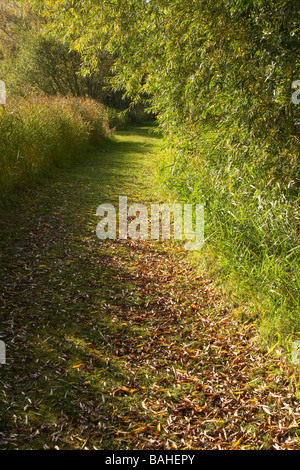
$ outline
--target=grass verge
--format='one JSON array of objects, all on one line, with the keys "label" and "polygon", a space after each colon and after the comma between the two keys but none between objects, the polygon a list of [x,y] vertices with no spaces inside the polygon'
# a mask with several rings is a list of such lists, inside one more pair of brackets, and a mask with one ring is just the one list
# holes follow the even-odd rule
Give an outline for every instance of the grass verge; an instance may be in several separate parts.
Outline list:
[{"label": "grass verge", "polygon": [[[264,149],[244,148],[244,154],[230,145],[218,131],[204,128],[190,145],[183,139],[166,148],[162,154],[162,167],[160,179],[170,193],[173,200],[195,204],[200,203],[205,205],[205,245],[199,261],[216,281],[243,305],[241,316],[244,320],[248,317],[249,321],[257,320],[260,326],[261,341],[287,342],[299,336],[300,288],[299,267],[300,263],[299,238],[299,199],[297,189],[297,180],[293,177],[292,170],[276,174],[274,168],[264,155]],[[286,165],[290,165],[296,175],[297,164],[288,155]],[[253,154],[249,157],[250,149]]]}]

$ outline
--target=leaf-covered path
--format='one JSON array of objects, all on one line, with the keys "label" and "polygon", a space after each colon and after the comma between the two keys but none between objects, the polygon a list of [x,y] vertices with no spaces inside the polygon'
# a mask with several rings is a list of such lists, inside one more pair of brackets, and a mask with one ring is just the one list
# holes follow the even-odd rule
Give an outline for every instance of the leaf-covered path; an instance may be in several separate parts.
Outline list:
[{"label": "leaf-covered path", "polygon": [[210,280],[198,273],[183,247],[169,243],[145,241],[120,241],[100,242],[94,233],[98,219],[94,214],[98,205],[105,202],[117,203],[118,195],[127,195],[130,201],[149,203],[153,199],[151,173],[159,141],[144,128],[120,132],[115,141],[96,151],[70,171],[63,170],[52,180],[27,194],[20,203],[1,210],[0,311],[1,329],[7,348],[7,364],[0,366],[1,382],[0,400],[1,412],[0,444],[3,449],[272,449],[299,448],[300,407],[291,375],[279,350],[261,352],[255,342],[255,325],[239,325],[230,303],[213,286]]}]

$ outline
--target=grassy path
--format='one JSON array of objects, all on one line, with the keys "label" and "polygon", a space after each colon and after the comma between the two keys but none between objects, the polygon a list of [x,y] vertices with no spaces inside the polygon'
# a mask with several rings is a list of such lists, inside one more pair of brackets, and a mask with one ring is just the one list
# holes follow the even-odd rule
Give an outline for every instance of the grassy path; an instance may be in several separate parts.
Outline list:
[{"label": "grassy path", "polygon": [[0,366],[0,404],[1,410],[0,443],[2,449],[237,449],[262,448],[271,449],[300,448],[298,434],[300,407],[292,377],[288,373],[281,351],[274,350],[264,354],[255,344],[255,325],[240,325],[236,320],[231,306],[213,287],[212,282],[199,274],[182,247],[166,243],[143,241],[100,242],[95,235],[97,205],[106,202],[117,203],[118,195],[127,195],[131,201],[144,202],[155,201],[150,179],[159,143],[144,127],[120,132],[115,141],[94,152],[87,160],[68,171],[64,169],[51,181],[28,194],[21,202],[1,211],[0,329],[7,345],[7,364]]}]

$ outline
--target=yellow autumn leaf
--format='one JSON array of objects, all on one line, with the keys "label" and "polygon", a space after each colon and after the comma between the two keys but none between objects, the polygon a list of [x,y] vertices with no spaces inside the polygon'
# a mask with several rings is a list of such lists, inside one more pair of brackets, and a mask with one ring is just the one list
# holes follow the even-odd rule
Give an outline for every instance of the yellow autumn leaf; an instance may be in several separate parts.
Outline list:
[{"label": "yellow autumn leaf", "polygon": [[242,442],[243,438],[242,437],[236,441],[232,448],[235,448]]},{"label": "yellow autumn leaf", "polygon": [[144,430],[145,430],[146,426],[141,426],[143,427],[140,427],[134,430],[135,435],[136,434]]}]

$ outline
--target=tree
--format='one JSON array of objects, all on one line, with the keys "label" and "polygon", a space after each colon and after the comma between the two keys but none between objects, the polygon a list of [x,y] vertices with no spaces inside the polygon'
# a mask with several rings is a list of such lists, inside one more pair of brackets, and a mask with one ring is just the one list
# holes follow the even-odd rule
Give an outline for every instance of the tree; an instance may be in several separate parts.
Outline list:
[{"label": "tree", "polygon": [[47,94],[55,94],[79,96],[87,95],[110,106],[125,109],[129,104],[122,99],[122,94],[113,90],[109,85],[109,79],[112,74],[112,57],[107,51],[97,50],[95,57],[97,61],[97,67],[90,73],[81,74],[83,59],[78,50],[70,50],[70,46],[66,40],[59,40],[55,35],[48,37],[42,34],[42,26],[46,26],[47,22],[45,17],[39,12],[33,10],[27,1],[11,2],[5,0],[1,3],[0,16],[2,20],[2,40],[3,45],[0,51],[0,74],[7,84],[8,92],[12,94],[21,94],[25,95],[31,92],[43,92]]}]

